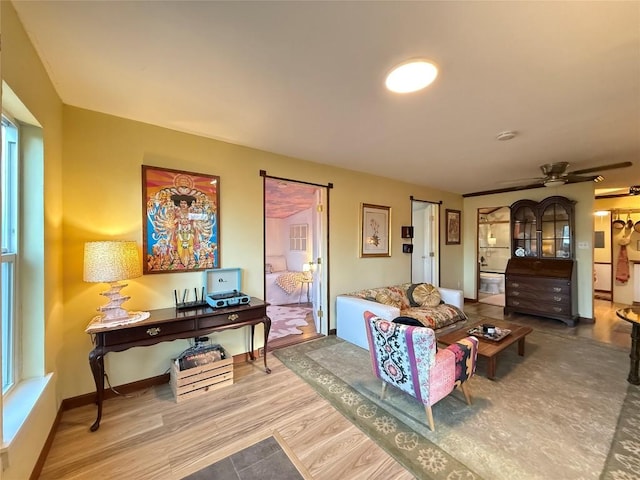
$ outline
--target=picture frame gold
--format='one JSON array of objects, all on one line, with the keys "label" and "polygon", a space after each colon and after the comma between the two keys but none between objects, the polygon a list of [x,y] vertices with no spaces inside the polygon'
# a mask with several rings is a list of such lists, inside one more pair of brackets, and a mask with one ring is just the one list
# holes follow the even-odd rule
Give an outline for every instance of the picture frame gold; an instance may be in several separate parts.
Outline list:
[{"label": "picture frame gold", "polygon": [[386,206],[363,203],[361,204],[360,225],[360,257],[364,258],[369,257],[391,257],[390,222],[391,224],[391,208]]},{"label": "picture frame gold", "polygon": [[445,245],[457,245],[461,243],[461,211],[459,210],[445,209],[446,230]]},{"label": "picture frame gold", "polygon": [[143,274],[203,271],[220,267],[220,236],[219,219],[220,177],[213,175],[142,165],[143,240]]}]

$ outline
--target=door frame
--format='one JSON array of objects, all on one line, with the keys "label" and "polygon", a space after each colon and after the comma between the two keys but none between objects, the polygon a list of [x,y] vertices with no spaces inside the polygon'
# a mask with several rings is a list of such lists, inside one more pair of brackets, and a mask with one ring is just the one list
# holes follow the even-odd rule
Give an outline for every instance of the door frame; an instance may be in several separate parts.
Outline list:
[{"label": "door frame", "polygon": [[[411,261],[411,279],[412,283],[422,283],[424,277],[418,282],[414,275],[414,264],[418,255],[423,259],[427,254],[433,257],[431,265],[431,283],[436,286],[440,286],[441,275],[440,262],[440,218],[442,201],[419,200],[410,195],[412,225],[418,224],[422,227],[426,235],[416,234],[417,229],[414,227],[414,233],[412,254]],[[417,211],[426,212],[431,210],[431,216],[430,221],[423,222],[417,218]],[[422,260],[422,273],[424,274],[424,260]]]},{"label": "door frame", "polygon": [[333,187],[332,182],[325,185],[289,178],[268,175],[265,170],[260,170],[260,175],[263,179],[263,273],[263,293],[266,299],[266,285],[264,281],[264,265],[266,261],[266,205],[267,201],[265,183],[267,179],[314,186],[323,189],[321,196],[327,204],[322,205],[319,214],[315,216],[316,220],[314,227],[321,230],[314,236],[313,253],[313,260],[316,265],[316,271],[312,274],[317,281],[313,281],[313,314],[316,325],[320,325],[319,333],[323,335],[329,335],[330,331],[329,286],[329,235],[330,191]]}]

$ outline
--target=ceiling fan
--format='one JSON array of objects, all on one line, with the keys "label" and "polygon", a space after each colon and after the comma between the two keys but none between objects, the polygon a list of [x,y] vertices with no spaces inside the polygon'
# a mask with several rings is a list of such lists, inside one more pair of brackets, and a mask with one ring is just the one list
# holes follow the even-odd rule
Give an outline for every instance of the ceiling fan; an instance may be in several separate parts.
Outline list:
[{"label": "ceiling fan", "polygon": [[569,183],[576,183],[590,181],[599,182],[605,179],[603,176],[594,173],[602,171],[629,167],[634,164],[631,162],[624,162],[572,171],[566,171],[570,164],[567,162],[558,162],[541,165],[540,168],[544,176],[526,180],[528,182],[534,182],[520,185],[485,191],[464,194],[463,197],[469,197],[508,192],[544,187],[553,187],[563,185]]}]

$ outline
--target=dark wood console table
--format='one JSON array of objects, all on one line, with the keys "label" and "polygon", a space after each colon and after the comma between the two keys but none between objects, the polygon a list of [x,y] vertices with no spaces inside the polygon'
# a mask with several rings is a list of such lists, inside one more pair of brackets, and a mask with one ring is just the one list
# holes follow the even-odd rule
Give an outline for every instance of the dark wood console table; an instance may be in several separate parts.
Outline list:
[{"label": "dark wood console table", "polygon": [[178,310],[174,308],[159,309],[150,311],[150,317],[144,320],[126,325],[93,329],[88,327],[87,332],[93,336],[95,347],[89,354],[89,362],[96,386],[97,419],[89,430],[96,431],[99,427],[101,419],[104,390],[104,357],[107,353],[124,351],[134,347],[155,345],[162,342],[196,337],[219,331],[247,326],[251,326],[250,345],[250,358],[254,361],[254,326],[260,323],[264,323],[264,367],[267,374],[272,372],[267,365],[267,342],[272,321],[266,314],[267,303],[260,299],[252,297],[249,304],[215,309],[209,307],[186,310]]}]

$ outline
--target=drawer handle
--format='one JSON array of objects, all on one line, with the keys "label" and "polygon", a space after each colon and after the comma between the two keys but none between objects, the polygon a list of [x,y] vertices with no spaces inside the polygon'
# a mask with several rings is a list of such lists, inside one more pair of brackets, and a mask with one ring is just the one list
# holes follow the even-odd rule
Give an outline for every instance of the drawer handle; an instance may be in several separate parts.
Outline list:
[{"label": "drawer handle", "polygon": [[518,291],[513,291],[512,294],[514,296],[519,296],[520,292]]},{"label": "drawer handle", "polygon": [[239,315],[234,313],[229,315],[228,318],[229,321],[234,321],[238,319],[239,317]]},{"label": "drawer handle", "polygon": [[516,306],[520,304],[520,302],[518,301],[512,301],[513,305],[517,305]]},{"label": "drawer handle", "polygon": [[512,281],[511,286],[516,288],[520,286],[519,283],[513,282]]},{"label": "drawer handle", "polygon": [[559,287],[554,287],[553,290],[555,292],[560,292],[563,290]]},{"label": "drawer handle", "polygon": [[155,336],[159,334],[161,330],[159,327],[155,327],[147,329],[146,333],[150,336]]},{"label": "drawer handle", "polygon": [[554,300],[558,302],[562,300],[562,297],[558,296],[554,296],[554,298],[553,296]]},{"label": "drawer handle", "polygon": [[559,312],[558,313],[563,311],[564,310],[560,307],[554,306],[553,309],[555,312]]}]

